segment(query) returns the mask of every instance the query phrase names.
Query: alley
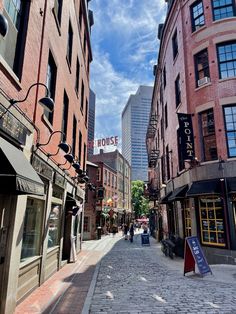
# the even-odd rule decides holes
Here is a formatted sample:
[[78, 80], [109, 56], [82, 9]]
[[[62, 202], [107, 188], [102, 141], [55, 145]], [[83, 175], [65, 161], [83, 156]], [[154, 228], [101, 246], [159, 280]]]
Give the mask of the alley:
[[[181, 259], [172, 261], [163, 256], [160, 250], [160, 245], [156, 243], [154, 239], [151, 239], [151, 247], [141, 247], [140, 235], [136, 235], [135, 240], [133, 244], [123, 240], [118, 241], [106, 256], [105, 255], [100, 264], [94, 293], [91, 299], [91, 303], [88, 313], [94, 314], [97, 313], [147, 313], [165, 313], [169, 314], [174, 313], [236, 313], [236, 301], [235, 294], [236, 282], [232, 284], [233, 278], [227, 278], [227, 270], [230, 266], [225, 270], [219, 266], [213, 266], [213, 276], [209, 275], [202, 279], [197, 276], [183, 277], [183, 260]], [[223, 277], [221, 273], [226, 273]]]
[[[101, 240], [88, 241], [83, 243], [83, 258], [75, 264], [69, 264], [49, 279], [50, 281], [38, 289], [22, 303], [18, 307], [15, 313], [72, 314], [95, 314], [100, 313], [111, 314], [120, 313], [127, 314], [184, 313], [208, 313], [231, 314], [236, 313], [236, 301], [235, 294], [236, 284], [235, 280], [236, 272], [235, 266], [223, 265], [212, 265], [213, 275], [208, 275], [202, 278], [196, 275], [183, 276], [183, 260], [179, 258], [171, 260], [163, 255], [160, 249], [160, 244], [156, 243], [155, 239], [150, 238], [151, 246], [142, 246], [140, 234], [136, 234], [133, 243], [127, 241], [119, 234], [114, 237], [111, 235], [103, 236]], [[54, 289], [58, 290], [54, 297], [47, 295]], [[70, 266], [75, 268], [69, 271]], [[61, 276], [60, 281], [57, 276]]]

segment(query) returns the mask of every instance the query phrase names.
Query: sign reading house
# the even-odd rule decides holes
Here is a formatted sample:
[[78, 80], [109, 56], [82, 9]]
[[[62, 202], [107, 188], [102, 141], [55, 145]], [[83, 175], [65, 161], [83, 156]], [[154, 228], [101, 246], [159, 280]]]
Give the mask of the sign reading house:
[[112, 136], [110, 137], [98, 139], [96, 139], [92, 141], [88, 141], [88, 147], [91, 148], [105, 146], [113, 145], [116, 146], [118, 145], [118, 136]]
[[195, 156], [194, 147], [194, 140], [192, 123], [191, 114], [177, 113], [178, 114], [179, 126], [179, 137], [182, 159], [185, 160], [193, 160]]

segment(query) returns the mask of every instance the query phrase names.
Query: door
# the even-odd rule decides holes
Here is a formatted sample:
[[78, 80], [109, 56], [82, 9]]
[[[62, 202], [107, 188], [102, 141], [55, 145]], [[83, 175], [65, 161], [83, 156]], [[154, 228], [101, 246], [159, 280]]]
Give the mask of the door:
[[5, 298], [5, 293], [3, 289], [7, 286], [7, 282], [5, 280], [5, 276], [7, 275], [7, 271], [6, 267], [7, 261], [6, 262], [7, 256], [7, 247], [8, 241], [6, 240], [10, 238], [10, 216], [12, 221], [15, 212], [13, 208], [13, 199], [8, 195], [1, 195], [0, 193], [0, 297], [1, 295], [0, 302], [0, 312], [4, 305], [3, 302]]

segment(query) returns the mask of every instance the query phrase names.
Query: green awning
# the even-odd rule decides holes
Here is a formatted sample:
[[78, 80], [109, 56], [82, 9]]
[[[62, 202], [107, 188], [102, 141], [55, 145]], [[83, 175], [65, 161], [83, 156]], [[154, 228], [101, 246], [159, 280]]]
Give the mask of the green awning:
[[186, 193], [187, 197], [192, 197], [202, 195], [210, 195], [214, 194], [218, 195], [221, 193], [221, 189], [220, 180], [218, 179], [216, 180], [209, 180], [199, 181], [193, 182], [190, 188]]
[[17, 148], [2, 138], [0, 138], [0, 194], [27, 194], [44, 195], [44, 185], [42, 181], [30, 163], [26, 158], [22, 151]]
[[182, 199], [186, 197], [186, 193], [188, 189], [188, 185], [184, 185], [184, 186], [177, 188], [172, 192], [168, 199], [170, 200], [168, 201], [173, 201]]
[[171, 192], [167, 193], [164, 197], [161, 198], [160, 203], [161, 204], [166, 204], [170, 202], [169, 200], [169, 196], [173, 193]]

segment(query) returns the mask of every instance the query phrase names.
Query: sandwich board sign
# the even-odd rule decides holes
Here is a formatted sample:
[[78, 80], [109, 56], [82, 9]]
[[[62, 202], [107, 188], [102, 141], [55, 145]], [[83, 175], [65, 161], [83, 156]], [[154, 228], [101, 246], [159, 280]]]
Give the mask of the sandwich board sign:
[[208, 273], [212, 273], [201, 247], [198, 239], [195, 235], [191, 237], [187, 237], [185, 241], [184, 265], [184, 276], [187, 272], [191, 272], [191, 271], [195, 272], [195, 265], [196, 263], [199, 271], [199, 272], [202, 276]]

